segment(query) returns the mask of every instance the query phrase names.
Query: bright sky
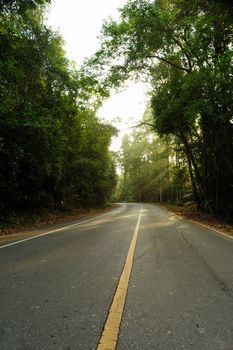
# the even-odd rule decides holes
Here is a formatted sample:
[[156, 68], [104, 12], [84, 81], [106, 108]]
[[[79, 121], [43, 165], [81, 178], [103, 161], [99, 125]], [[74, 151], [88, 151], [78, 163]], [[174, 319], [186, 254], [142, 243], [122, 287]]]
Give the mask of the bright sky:
[[[82, 64], [84, 58], [93, 54], [98, 48], [98, 36], [104, 19], [110, 16], [116, 19], [118, 18], [118, 13], [117, 9], [125, 4], [128, 0], [53, 0], [49, 10], [47, 23], [55, 30], [59, 30], [65, 41], [65, 48], [69, 58], [77, 62], [78, 67]], [[127, 89], [120, 93], [113, 93], [111, 97], [104, 103], [98, 114], [103, 119], [111, 122], [120, 129], [120, 133], [118, 137], [114, 139], [111, 148], [116, 151], [120, 148], [122, 135], [130, 132], [132, 126], [136, 124], [142, 118], [146, 105], [146, 88], [144, 84], [140, 83], [129, 83]]]

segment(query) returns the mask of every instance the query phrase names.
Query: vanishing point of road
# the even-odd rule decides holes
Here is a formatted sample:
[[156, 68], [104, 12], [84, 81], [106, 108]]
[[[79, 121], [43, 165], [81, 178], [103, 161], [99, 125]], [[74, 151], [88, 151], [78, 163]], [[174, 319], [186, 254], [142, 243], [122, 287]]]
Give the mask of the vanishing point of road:
[[233, 239], [189, 221], [158, 207], [147, 204], [123, 204], [107, 213], [67, 224], [60, 225], [23, 237], [15, 236], [9, 241], [0, 240], [0, 350], [7, 350], [137, 350], [233, 350]]

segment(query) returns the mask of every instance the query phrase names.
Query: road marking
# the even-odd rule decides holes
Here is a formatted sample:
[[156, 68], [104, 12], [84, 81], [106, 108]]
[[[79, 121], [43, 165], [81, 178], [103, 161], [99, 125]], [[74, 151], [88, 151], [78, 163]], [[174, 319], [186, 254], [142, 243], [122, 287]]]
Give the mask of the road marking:
[[225, 236], [231, 239], [233, 239], [233, 236], [227, 234], [223, 232], [213, 228], [210, 226], [199, 222], [191, 219], [188, 220], [191, 222], [197, 224], [203, 227], [213, 231], [217, 233]]
[[72, 227], [80, 225], [88, 222], [93, 221], [100, 218], [105, 216], [109, 214], [115, 214], [120, 212], [122, 210], [116, 209], [118, 210], [114, 210], [102, 215], [92, 218], [76, 223], [71, 225], [65, 226], [61, 228], [49, 231], [35, 236], [24, 239], [14, 242], [0, 246], [0, 249], [15, 245], [31, 240], [45, 236], [56, 232], [68, 229]]
[[[210, 226], [194, 220], [188, 218], [181, 214], [178, 214], [172, 211], [165, 207], [163, 207], [164, 210], [166, 208], [167, 211], [182, 219], [184, 219], [192, 223], [196, 224], [205, 228], [213, 231], [219, 234], [227, 237], [228, 238], [233, 239], [233, 236], [230, 235], [214, 228]], [[156, 206], [159, 207], [161, 206]]]
[[207, 229], [217, 233], [221, 235], [226, 236], [228, 238], [233, 239], [233, 236], [230, 235], [214, 228], [210, 226], [194, 220], [192, 219], [190, 219], [180, 214], [177, 214], [169, 210], [168, 211], [173, 214], [177, 217], [185, 220], [191, 223], [193, 223]]
[[120, 326], [121, 321], [125, 303], [129, 281], [130, 276], [132, 268], [134, 254], [138, 235], [140, 222], [142, 214], [142, 208], [141, 208], [137, 223], [126, 259], [125, 263], [119, 282], [107, 319], [105, 323], [104, 329], [102, 334], [98, 345], [97, 350], [114, 350], [116, 347]]

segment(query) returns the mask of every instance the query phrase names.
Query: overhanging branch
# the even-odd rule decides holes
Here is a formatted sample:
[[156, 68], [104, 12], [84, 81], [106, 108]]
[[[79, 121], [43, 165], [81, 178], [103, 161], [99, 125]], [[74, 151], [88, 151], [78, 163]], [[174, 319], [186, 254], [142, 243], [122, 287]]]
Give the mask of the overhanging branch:
[[158, 55], [154, 55], [152, 56], [148, 56], [148, 58], [154, 58], [158, 59], [158, 60], [163, 62], [180, 70], [186, 71], [188, 73], [192, 72], [191, 71], [191, 69], [189, 68], [182, 67], [182, 66], [171, 61], [163, 57], [157, 56]]

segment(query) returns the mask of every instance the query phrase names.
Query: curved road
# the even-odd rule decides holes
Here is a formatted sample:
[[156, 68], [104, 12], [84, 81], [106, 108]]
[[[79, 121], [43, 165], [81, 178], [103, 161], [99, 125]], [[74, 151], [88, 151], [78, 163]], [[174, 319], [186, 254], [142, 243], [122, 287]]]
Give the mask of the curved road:
[[[22, 241], [0, 241], [0, 350], [78, 350], [113, 349], [116, 342], [116, 350], [180, 350], [184, 349], [209, 350], [233, 350], [233, 239], [227, 237], [181, 218], [165, 210], [149, 204], [123, 204], [113, 211], [98, 216], [35, 233], [41, 235], [30, 239], [24, 237]], [[117, 337], [113, 336], [115, 325], [111, 323], [110, 330], [105, 331], [112, 340], [107, 344], [100, 341], [114, 299], [118, 304], [119, 281], [121, 276], [127, 292], [123, 313], [117, 309], [117, 319], [121, 320], [120, 330]], [[133, 258], [132, 271], [130, 264], [130, 253]], [[130, 277], [128, 282], [123, 273], [128, 273]], [[136, 244], [135, 251], [132, 247], [134, 239]]]

